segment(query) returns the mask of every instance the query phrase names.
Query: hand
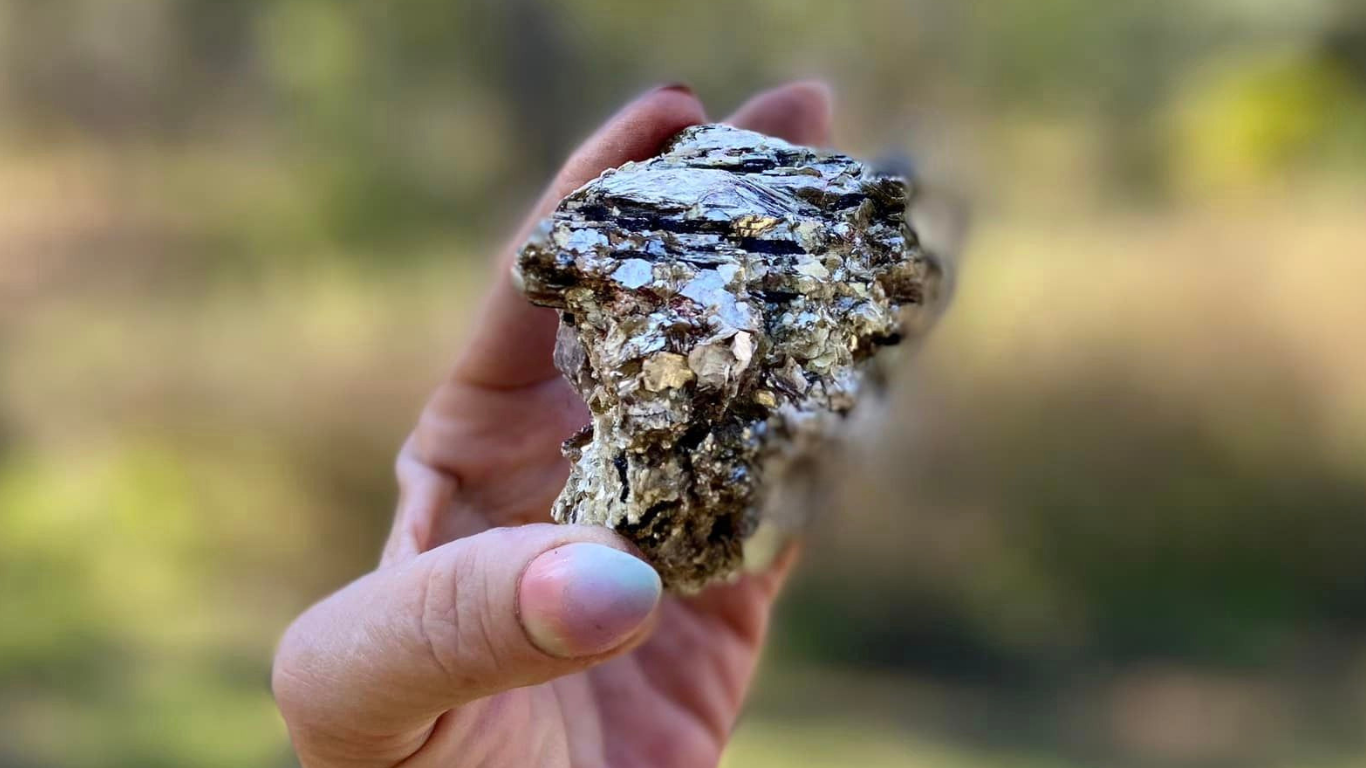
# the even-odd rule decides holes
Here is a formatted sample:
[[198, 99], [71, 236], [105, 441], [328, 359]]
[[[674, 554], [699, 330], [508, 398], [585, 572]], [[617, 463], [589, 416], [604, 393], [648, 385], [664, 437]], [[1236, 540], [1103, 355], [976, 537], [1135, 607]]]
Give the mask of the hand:
[[[396, 462], [401, 492], [395, 524], [379, 568], [314, 606], [291, 625], [279, 647], [273, 673], [274, 691], [303, 766], [316, 767], [534, 766], [695, 768], [716, 765], [738, 713], [764, 638], [769, 610], [789, 562], [687, 599], [661, 595], [658, 576], [623, 539], [605, 528], [549, 525], [548, 510], [568, 475], [559, 444], [588, 421], [587, 410], [551, 362], [557, 320], [555, 312], [530, 306], [513, 288], [508, 274], [514, 248], [561, 198], [610, 167], [651, 156], [678, 130], [707, 120], [701, 104], [685, 87], [650, 91], [615, 115], [569, 158], [506, 253], [470, 344], [430, 401]], [[798, 82], [756, 96], [726, 121], [806, 145], [828, 143], [831, 105], [825, 86]]]

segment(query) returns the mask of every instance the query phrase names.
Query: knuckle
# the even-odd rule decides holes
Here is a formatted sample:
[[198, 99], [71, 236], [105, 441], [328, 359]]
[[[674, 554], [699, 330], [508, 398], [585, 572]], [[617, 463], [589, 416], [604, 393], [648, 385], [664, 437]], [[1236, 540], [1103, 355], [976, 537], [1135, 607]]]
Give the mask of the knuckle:
[[475, 658], [464, 639], [466, 622], [462, 605], [471, 582], [459, 558], [439, 563], [429, 571], [423, 583], [417, 631], [424, 652], [443, 673], [452, 687], [467, 688], [472, 680], [471, 658]]
[[500, 622], [491, 580], [487, 578], [489, 563], [485, 562], [489, 550], [499, 551], [497, 547], [470, 547], [458, 557], [452, 558], [431, 573], [423, 603], [422, 631], [428, 651], [437, 662], [455, 688], [476, 695], [486, 693], [485, 686], [503, 677], [504, 642], [500, 642]]
[[278, 708], [288, 722], [299, 718], [303, 705], [308, 699], [305, 657], [308, 642], [303, 638], [305, 631], [302, 626], [306, 617], [300, 617], [286, 630], [277, 648], [271, 671], [271, 689]]
[[421, 427], [413, 431], [405, 441], [395, 458], [393, 470], [401, 492], [411, 491], [422, 475], [422, 470], [426, 465], [422, 458], [420, 442], [421, 438]]
[[494, 612], [496, 608], [489, 593], [491, 581], [486, 577], [488, 570], [483, 554], [491, 548], [472, 548], [471, 556], [463, 560], [458, 569], [458, 577], [462, 586], [464, 599], [459, 602], [459, 614], [460, 620], [458, 642], [463, 656], [470, 660], [470, 673], [476, 677], [486, 679], [497, 674], [500, 664], [501, 648], [498, 642]]

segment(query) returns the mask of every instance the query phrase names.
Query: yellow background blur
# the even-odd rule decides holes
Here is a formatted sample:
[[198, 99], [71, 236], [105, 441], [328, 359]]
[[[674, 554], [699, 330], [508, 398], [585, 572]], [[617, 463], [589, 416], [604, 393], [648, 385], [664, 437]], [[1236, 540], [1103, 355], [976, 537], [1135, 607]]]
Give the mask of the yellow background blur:
[[0, 766], [285, 766], [293, 763], [266, 684], [273, 641], [295, 612], [373, 564], [393, 505], [392, 455], [467, 327], [497, 244], [568, 148], [632, 93], [658, 82], [688, 80], [720, 116], [754, 90], [793, 76], [824, 75], [839, 90], [838, 145], [860, 156], [907, 151], [927, 178], [969, 201], [974, 221], [955, 306], [903, 379], [888, 432], [813, 535], [805, 567], [782, 608], [768, 661], [727, 766], [1243, 766], [1341, 768], [1366, 762], [1366, 23], [1355, 0], [826, 2], [475, 1], [0, 0]]

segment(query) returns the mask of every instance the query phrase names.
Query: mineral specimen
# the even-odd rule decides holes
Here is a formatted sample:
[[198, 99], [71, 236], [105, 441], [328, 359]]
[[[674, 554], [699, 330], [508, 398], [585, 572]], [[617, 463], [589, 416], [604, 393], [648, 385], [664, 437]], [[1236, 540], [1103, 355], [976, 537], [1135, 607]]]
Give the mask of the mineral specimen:
[[567, 197], [520, 251], [514, 275], [531, 302], [561, 310], [555, 363], [587, 402], [593, 422], [563, 445], [572, 473], [552, 512], [558, 521], [608, 525], [636, 544], [672, 590], [690, 592], [739, 570], [746, 542], [762, 524], [785, 519], [793, 492], [818, 456], [845, 429], [849, 413], [882, 379], [873, 356], [900, 341], [911, 313], [922, 303], [936, 267], [906, 220], [907, 183], [850, 159], [720, 124], [687, 128], [671, 140], [662, 155], [605, 172]]

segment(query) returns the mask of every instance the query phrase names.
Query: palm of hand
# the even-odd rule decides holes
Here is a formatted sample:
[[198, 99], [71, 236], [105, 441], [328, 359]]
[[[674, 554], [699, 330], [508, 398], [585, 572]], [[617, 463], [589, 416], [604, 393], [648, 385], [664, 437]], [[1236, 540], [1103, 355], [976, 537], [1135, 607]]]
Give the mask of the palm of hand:
[[[781, 578], [777, 571], [743, 578], [690, 598], [665, 596], [652, 637], [629, 653], [587, 670], [542, 684], [512, 690], [445, 712], [412, 762], [412, 766], [470, 764], [559, 766], [655, 766], [675, 768], [716, 765], [740, 706], [762, 643], [769, 605]], [[566, 468], [557, 448], [560, 442], [586, 420], [585, 409], [564, 380], [557, 378], [504, 392], [465, 385], [452, 390], [449, 412], [463, 416], [435, 431], [443, 435], [482, 436], [487, 449], [476, 456], [447, 455], [464, 484], [439, 519], [493, 527], [534, 521], [543, 516], [564, 482]], [[469, 534], [469, 530], [446, 529], [421, 549], [444, 543], [443, 538]], [[500, 444], [489, 441], [489, 434], [517, 435], [517, 439]]]

